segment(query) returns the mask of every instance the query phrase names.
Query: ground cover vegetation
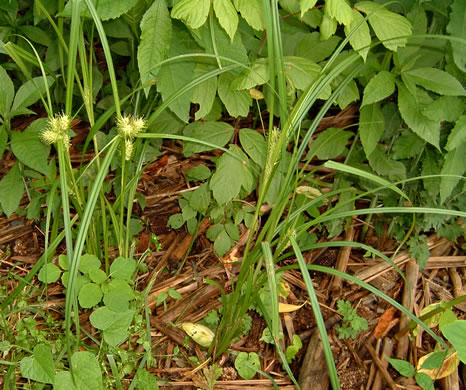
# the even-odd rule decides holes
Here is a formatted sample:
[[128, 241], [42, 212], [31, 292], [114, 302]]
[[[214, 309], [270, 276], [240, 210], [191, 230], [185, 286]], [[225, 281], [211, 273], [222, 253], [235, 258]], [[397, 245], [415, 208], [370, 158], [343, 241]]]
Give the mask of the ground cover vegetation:
[[466, 117], [464, 112], [466, 59], [465, 8], [462, 0], [399, 1], [305, 0], [8, 0], [0, 3], [0, 140], [1, 167], [0, 274], [0, 383], [4, 389], [153, 389], [169, 385], [190, 388], [283, 388], [324, 389], [389, 388], [459, 389], [464, 380], [460, 371], [466, 361], [465, 331], [464, 250]]

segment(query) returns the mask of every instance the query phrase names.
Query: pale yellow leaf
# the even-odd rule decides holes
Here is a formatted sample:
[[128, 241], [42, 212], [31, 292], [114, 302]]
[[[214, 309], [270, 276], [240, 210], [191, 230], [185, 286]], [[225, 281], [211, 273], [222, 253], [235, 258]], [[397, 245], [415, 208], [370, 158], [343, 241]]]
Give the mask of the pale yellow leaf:
[[180, 324], [183, 329], [195, 342], [204, 347], [209, 347], [215, 335], [209, 328], [203, 325], [187, 322]]
[[296, 311], [301, 308], [305, 305], [305, 301], [304, 303], [300, 305], [296, 305], [279, 302], [278, 305], [279, 309], [279, 313], [289, 313], [295, 311]]

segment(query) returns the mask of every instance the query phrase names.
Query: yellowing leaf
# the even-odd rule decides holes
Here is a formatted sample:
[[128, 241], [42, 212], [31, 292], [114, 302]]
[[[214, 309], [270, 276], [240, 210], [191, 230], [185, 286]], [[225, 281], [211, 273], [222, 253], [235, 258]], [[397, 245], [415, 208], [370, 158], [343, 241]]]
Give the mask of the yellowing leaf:
[[171, 16], [176, 19], [180, 19], [187, 25], [192, 29], [196, 29], [200, 27], [204, 24], [207, 19], [210, 7], [210, 0], [182, 0], [173, 7], [172, 11]]
[[310, 199], [314, 199], [322, 195], [322, 193], [317, 189], [313, 187], [307, 186], [298, 186], [296, 189], [296, 193], [302, 195], [303, 195]]
[[300, 305], [296, 305], [279, 302], [278, 304], [279, 312], [280, 313], [288, 313], [299, 310], [301, 308], [305, 305], [305, 301], [304, 303]]
[[262, 92], [256, 89], [252, 88], [248, 90], [252, 98], [258, 100], [264, 99], [264, 96]]
[[203, 325], [187, 322], [181, 324], [183, 329], [195, 342], [204, 347], [209, 347], [215, 335], [209, 328]]
[[417, 369], [418, 372], [423, 373], [427, 375], [434, 380], [443, 378], [449, 376], [456, 369], [459, 364], [459, 361], [456, 350], [444, 359], [441, 368], [433, 368], [431, 369], [421, 368], [425, 363], [427, 359], [434, 356], [439, 354], [443, 355], [443, 352], [432, 352], [420, 358], [418, 362]]

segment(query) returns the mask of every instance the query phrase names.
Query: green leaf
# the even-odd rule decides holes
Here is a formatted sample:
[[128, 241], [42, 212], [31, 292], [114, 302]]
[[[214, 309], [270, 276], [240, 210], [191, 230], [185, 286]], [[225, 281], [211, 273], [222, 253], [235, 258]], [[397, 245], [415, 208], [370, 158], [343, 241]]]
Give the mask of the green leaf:
[[384, 116], [378, 104], [370, 104], [372, 105], [367, 105], [361, 108], [360, 113], [360, 118], [359, 131], [364, 151], [367, 158], [373, 152], [383, 134], [385, 129]]
[[302, 342], [299, 336], [295, 334], [293, 334], [293, 344], [290, 345], [286, 348], [285, 355], [288, 363], [289, 365], [292, 361], [296, 356], [296, 355], [302, 347]]
[[[422, 162], [422, 172], [421, 172], [423, 176], [428, 175], [435, 175], [440, 173], [440, 169], [437, 164], [437, 160], [434, 154], [431, 150], [427, 149], [424, 159]], [[440, 178], [436, 177], [434, 178], [427, 178], [423, 179], [423, 184], [425, 189], [430, 196], [435, 199], [440, 191]]]
[[377, 145], [373, 152], [368, 156], [369, 163], [376, 173], [383, 176], [387, 176], [391, 180], [396, 181], [406, 179], [406, 169], [404, 165], [400, 162], [393, 160], [388, 157], [384, 148], [382, 145]]
[[136, 389], [141, 390], [159, 390], [159, 388], [157, 384], [157, 380], [155, 376], [144, 369], [138, 369], [134, 379], [136, 385]]
[[211, 197], [208, 183], [202, 183], [192, 194], [189, 203], [192, 208], [197, 211], [203, 214], [207, 211], [208, 205], [209, 207]]
[[448, 140], [445, 150], [452, 151], [460, 146], [466, 142], [466, 115], [462, 115], [457, 121], [448, 138]]
[[96, 357], [93, 353], [85, 351], [74, 352], [71, 358], [71, 365], [72, 363], [74, 377], [77, 389], [88, 390], [99, 390], [103, 389], [102, 375], [99, 363]]
[[97, 256], [89, 254], [85, 254], [80, 257], [79, 267], [79, 271], [85, 274], [95, 269], [99, 269], [101, 265], [101, 261], [97, 258]]
[[457, 320], [452, 323], [445, 325], [441, 328], [442, 333], [447, 340], [452, 344], [457, 351], [459, 359], [464, 363], [466, 363], [466, 345], [464, 342], [464, 336], [466, 333], [466, 320]]
[[114, 280], [130, 280], [136, 268], [136, 261], [131, 258], [126, 258], [119, 256], [112, 263], [110, 267], [110, 277]]
[[388, 10], [386, 8], [375, 2], [364, 1], [355, 4], [355, 8], [367, 14], [369, 22], [376, 35], [385, 47], [390, 50], [396, 51], [398, 47], [404, 47], [407, 42], [407, 36], [411, 35], [412, 31], [411, 23], [404, 17]]
[[211, 173], [210, 169], [206, 166], [202, 164], [196, 166], [185, 172], [186, 175], [189, 180], [194, 181], [199, 181], [208, 179], [210, 177]]
[[[217, 91], [217, 77], [213, 77], [197, 85], [193, 89], [193, 93], [192, 102], [199, 104], [200, 108], [195, 115], [195, 119], [198, 120], [204, 117], [211, 112], [213, 106]], [[212, 70], [212, 67], [204, 64], [197, 64], [195, 70], [196, 78]]]
[[466, 95], [465, 90], [457, 79], [448, 73], [438, 69], [425, 67], [411, 70], [403, 73], [408, 74], [415, 83], [425, 88], [426, 89], [441, 95], [456, 96], [462, 96]]
[[170, 216], [167, 223], [167, 227], [169, 227], [173, 229], [177, 229], [181, 227], [184, 223], [185, 222], [183, 218], [181, 213], [177, 213]]
[[55, 368], [51, 350], [49, 346], [42, 344], [37, 344], [34, 348], [32, 357], [25, 357], [20, 362], [20, 369], [21, 375], [25, 378], [39, 382], [53, 384], [55, 379]]
[[11, 148], [16, 157], [24, 164], [46, 175], [48, 171], [48, 158], [50, 151], [50, 145], [43, 144], [40, 140], [40, 132], [46, 128], [46, 119], [42, 118], [36, 120], [22, 132], [13, 131], [11, 134]]
[[233, 243], [233, 242], [230, 238], [225, 230], [222, 230], [219, 235], [218, 235], [214, 241], [214, 249], [216, 253], [219, 257], [221, 257], [232, 247]]
[[330, 128], [319, 134], [318, 138], [311, 142], [307, 158], [316, 155], [318, 159], [323, 160], [331, 159], [336, 157], [342, 154], [345, 148], [348, 141], [353, 135], [353, 133], [340, 129], [334, 128]]
[[193, 122], [186, 126], [183, 132], [184, 136], [190, 137], [216, 145], [217, 146], [210, 146], [198, 143], [186, 141], [184, 142], [183, 151], [184, 155], [188, 157], [194, 154], [212, 150], [219, 146], [222, 147], [230, 140], [234, 133], [234, 128], [229, 124], [225, 122]]
[[[0, 127], [0, 157], [1, 159], [6, 148], [8, 140], [8, 134], [6, 128], [4, 124], [1, 124]], [[0, 114], [1, 116], [1, 111]]]
[[[138, 2], [138, 0], [91, 0], [96, 8], [98, 14], [101, 20], [104, 21], [117, 18], [126, 13], [134, 7]], [[60, 14], [60, 16], [71, 17], [72, 7], [72, 1], [69, 1], [66, 5], [64, 9]], [[81, 7], [80, 14], [81, 16], [90, 17], [90, 14], [84, 1], [80, 2]]]
[[116, 346], [122, 343], [128, 336], [128, 329], [133, 319], [134, 314], [134, 310], [130, 310], [121, 313], [110, 310], [107, 306], [103, 306], [94, 311], [89, 318], [91, 323], [94, 327], [103, 331], [104, 340], [111, 346]]
[[387, 71], [380, 71], [369, 81], [364, 90], [362, 103], [361, 107], [370, 104], [380, 101], [392, 95], [395, 89], [395, 78], [393, 74]]
[[263, 6], [263, 0], [233, 0], [235, 7], [239, 11], [241, 15], [251, 27], [255, 29], [260, 31], [264, 30], [265, 23], [264, 20], [264, 16], [265, 12]]
[[242, 146], [244, 150], [249, 156], [252, 160], [262, 168], [264, 167], [266, 156], [267, 144], [262, 134], [254, 130], [250, 129], [240, 129], [239, 134], [239, 138]]
[[431, 377], [425, 373], [421, 372], [416, 372], [415, 377], [417, 384], [426, 390], [435, 390], [434, 383]]
[[232, 41], [235, 35], [238, 25], [238, 15], [236, 10], [230, 0], [213, 0], [213, 7], [220, 24], [224, 29], [230, 37]]
[[352, 20], [349, 25], [345, 25], [344, 30], [347, 37], [355, 30], [356, 30], [350, 37], [349, 41], [354, 50], [358, 52], [365, 62], [370, 48], [371, 40], [370, 31], [367, 22], [361, 14], [357, 11], [353, 9], [352, 12]]
[[[441, 174], [444, 175], [457, 175], [461, 176], [466, 170], [466, 159], [465, 148], [466, 144], [463, 143], [462, 145], [448, 152], [445, 156], [444, 163], [442, 167]], [[441, 177], [440, 196], [440, 201], [442, 205], [448, 197], [450, 195], [457, 184], [461, 178], [449, 177]]]
[[399, 359], [390, 358], [387, 356], [385, 356], [385, 359], [402, 375], [406, 377], [410, 377], [414, 375], [415, 373], [415, 369], [409, 362]]
[[210, 0], [180, 0], [173, 8], [171, 14], [172, 18], [180, 19], [188, 26], [192, 29], [196, 29], [200, 27], [204, 24], [207, 19], [210, 7]]
[[105, 272], [103, 270], [99, 269], [92, 269], [88, 271], [88, 275], [90, 279], [90, 280], [97, 284], [101, 284], [107, 280], [107, 276]]
[[9, 218], [13, 212], [17, 209], [20, 203], [24, 190], [21, 173], [20, 172], [18, 163], [15, 163], [8, 173], [4, 176], [0, 182], [0, 202], [3, 211]]
[[232, 156], [228, 153], [224, 153], [217, 162], [216, 170], [211, 179], [210, 184], [215, 199], [219, 205], [225, 204], [239, 195], [241, 188], [243, 188], [247, 191], [252, 191], [254, 180], [248, 165], [248, 157], [235, 145], [230, 145], [229, 148], [230, 152], [237, 156], [238, 159]]
[[439, 121], [433, 121], [424, 116], [415, 98], [403, 85], [399, 84], [398, 87], [398, 100], [399, 110], [402, 117], [411, 130], [412, 130], [420, 137], [437, 148], [439, 150], [440, 129], [440, 125]]
[[[359, 100], [360, 96], [359, 95], [359, 90], [357, 85], [355, 81], [351, 80], [348, 84], [348, 85], [345, 86], [337, 97], [337, 103], [342, 110], [346, 107], [352, 102]], [[324, 97], [319, 97], [322, 98]]]
[[[19, 115], [24, 113], [28, 113], [32, 112], [28, 110], [25, 111], [24, 109], [35, 103], [39, 100], [41, 95], [44, 96], [46, 90], [43, 78], [41, 77], [36, 77], [21, 85], [17, 92], [11, 109], [10, 118], [14, 116]], [[55, 80], [50, 75], [47, 78], [48, 87], [53, 86]]]
[[46, 263], [41, 269], [38, 275], [38, 279], [43, 282], [48, 284], [53, 283], [54, 283], [60, 278], [61, 272], [60, 268], [55, 265], [56, 264], [50, 263]]
[[104, 295], [103, 300], [104, 304], [112, 311], [122, 313], [126, 312], [129, 308], [129, 302], [131, 299], [125, 291], [121, 291], [117, 289], [113, 288]]
[[457, 97], [453, 96], [441, 96], [431, 103], [425, 107], [422, 111], [423, 115], [432, 120], [450, 121], [451, 122], [458, 120], [462, 114], [464, 110], [464, 105], [461, 99]]
[[259, 85], [265, 84], [269, 79], [268, 64], [268, 60], [265, 58], [259, 58], [250, 66], [246, 69], [237, 77], [232, 81], [231, 86], [234, 90], [240, 90], [253, 88]]
[[419, 154], [419, 151], [424, 149], [425, 143], [424, 141], [420, 139], [417, 135], [408, 129], [405, 129], [402, 133], [395, 141], [393, 145], [392, 152], [392, 156], [395, 160], [399, 160], [408, 159], [413, 157]]
[[252, 99], [250, 95], [249, 91], [240, 90], [242, 91], [233, 90], [231, 86], [234, 76], [230, 73], [224, 73], [219, 76], [218, 83], [218, 93], [220, 98], [224, 104], [229, 114], [233, 117], [237, 117], [241, 116], [246, 117], [249, 112], [249, 108], [252, 103]]
[[412, 258], [414, 258], [419, 266], [420, 270], [424, 269], [430, 256], [430, 252], [427, 243], [427, 237], [424, 235], [415, 235], [409, 239], [407, 243], [409, 246], [409, 252]]
[[11, 105], [13, 101], [15, 90], [14, 92], [14, 87], [13, 83], [11, 79], [3, 67], [0, 66], [0, 84], [3, 88], [0, 88], [0, 115], [5, 118], [9, 116]]
[[301, 11], [301, 17], [309, 10], [313, 8], [317, 2], [317, 0], [300, 0], [299, 3], [299, 4]]
[[260, 368], [260, 364], [259, 357], [256, 352], [250, 352], [249, 354], [245, 352], [240, 352], [237, 356], [234, 363], [236, 369], [237, 369], [238, 373], [242, 378], [247, 380], [252, 379]]
[[[341, 40], [341, 38], [337, 36], [333, 36], [325, 41], [321, 41], [320, 32], [315, 31], [311, 33], [306, 33], [296, 46], [296, 56], [306, 58], [317, 63], [321, 62], [332, 55]], [[268, 73], [267, 76], [268, 79]]]
[[[451, 5], [451, 12], [449, 16], [449, 22], [447, 26], [447, 31], [450, 35], [464, 40], [466, 37], [466, 9], [463, 0], [454, 0]], [[466, 72], [466, 45], [462, 42], [454, 41], [450, 41], [453, 53], [453, 57], [454, 61], [458, 68], [465, 72]]]
[[225, 230], [228, 234], [231, 239], [235, 241], [238, 241], [240, 238], [238, 226], [237, 226], [231, 222], [227, 222], [226, 224], [225, 222]]
[[337, 21], [333, 18], [329, 16], [327, 12], [325, 12], [321, 22], [320, 27], [321, 40], [326, 40], [333, 36], [335, 34], [337, 26]]
[[[195, 65], [193, 61], [187, 60], [179, 60], [162, 65], [158, 74], [158, 80], [157, 89], [161, 94], [164, 101], [172, 95], [176, 91], [187, 85], [193, 78]], [[180, 119], [186, 123], [189, 121], [189, 114], [191, 99], [193, 93], [192, 88], [170, 103], [169, 107]], [[175, 29], [173, 33], [168, 54], [168, 57], [174, 57], [179, 55], [186, 54], [189, 50], [185, 42], [188, 37], [186, 39], [183, 31], [179, 29]]]
[[290, 56], [283, 57], [284, 65], [284, 69], [285, 73], [295, 88], [301, 90], [305, 90], [316, 80], [320, 73], [321, 67], [314, 62], [306, 58]]
[[[165, 0], [156, 0], [144, 14], [140, 24], [141, 30], [141, 36], [137, 54], [138, 64], [142, 85], [151, 80], [157, 75], [160, 68], [158, 64], [167, 56], [172, 30], [170, 15]], [[146, 98], [150, 87], [145, 88]]]
[[97, 284], [93, 283], [85, 283], [79, 291], [78, 297], [79, 303], [82, 308], [90, 308], [96, 306], [101, 300], [103, 295], [101, 289]]
[[326, 0], [325, 5], [325, 12], [335, 19], [340, 23], [346, 26], [350, 25], [353, 19], [353, 15], [352, 9], [346, 0]]

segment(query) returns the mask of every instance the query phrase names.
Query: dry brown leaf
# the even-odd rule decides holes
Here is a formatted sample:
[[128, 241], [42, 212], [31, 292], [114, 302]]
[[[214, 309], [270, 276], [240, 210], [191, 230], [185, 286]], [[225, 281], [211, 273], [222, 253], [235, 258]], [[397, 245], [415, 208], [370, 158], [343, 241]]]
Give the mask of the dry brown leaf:
[[397, 309], [393, 307], [390, 307], [383, 313], [378, 322], [374, 330], [374, 334], [375, 338], [379, 339], [385, 336], [388, 332], [398, 321], [394, 319], [394, 317], [397, 311]]

